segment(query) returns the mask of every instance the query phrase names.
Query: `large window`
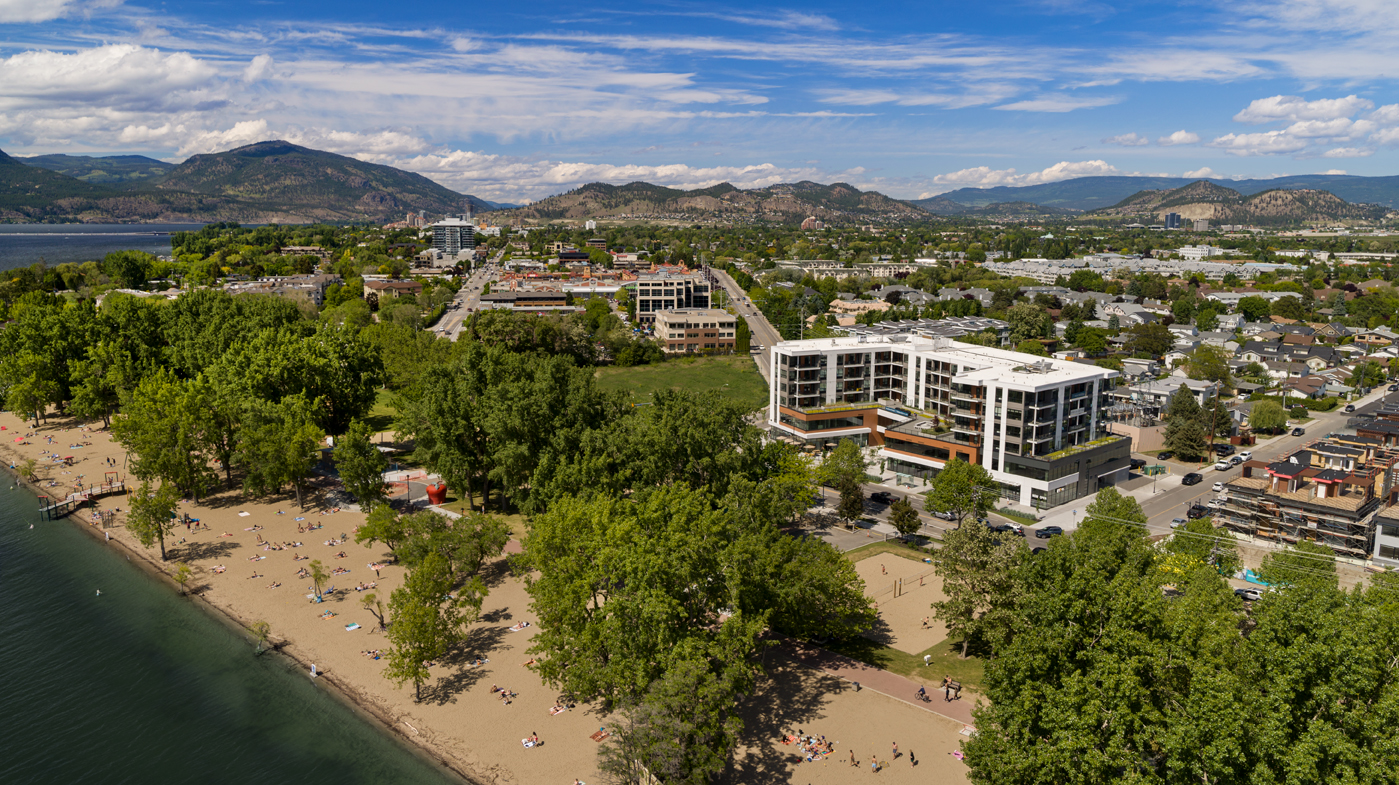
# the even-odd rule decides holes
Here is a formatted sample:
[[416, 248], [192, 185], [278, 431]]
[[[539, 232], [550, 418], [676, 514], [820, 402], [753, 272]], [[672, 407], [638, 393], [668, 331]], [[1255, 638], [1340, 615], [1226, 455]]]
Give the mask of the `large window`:
[[864, 419], [860, 417], [847, 417], [833, 418], [811, 421], [804, 420], [782, 412], [779, 418], [780, 422], [793, 428], [805, 431], [820, 431], [864, 427]]
[[1382, 535], [1388, 537], [1399, 538], [1399, 524], [1380, 524], [1379, 528]]
[[1392, 560], [1399, 560], [1399, 547], [1391, 546], [1381, 545], [1379, 549], [1379, 557]]

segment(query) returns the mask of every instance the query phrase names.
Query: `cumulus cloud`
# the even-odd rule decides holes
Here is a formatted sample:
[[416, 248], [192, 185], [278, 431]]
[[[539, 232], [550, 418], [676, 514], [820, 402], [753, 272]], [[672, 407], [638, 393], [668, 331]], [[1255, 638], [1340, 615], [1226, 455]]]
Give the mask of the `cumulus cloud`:
[[147, 108], [166, 103], [176, 93], [214, 86], [218, 71], [211, 65], [184, 52], [164, 53], [156, 49], [127, 44], [97, 46], [71, 54], [44, 50], [23, 52], [0, 61], [0, 107], [12, 108], [50, 103], [70, 105], [77, 103], [99, 106], [131, 106], [135, 103]]
[[1122, 171], [1102, 160], [1077, 162], [1061, 162], [1040, 171], [1021, 174], [1014, 168], [995, 170], [985, 166], [975, 167], [935, 176], [932, 181], [938, 186], [968, 187], [1023, 186], [1052, 182], [1079, 177], [1121, 175]]
[[1255, 124], [1284, 120], [1294, 121], [1309, 120], [1330, 120], [1349, 117], [1360, 111], [1374, 107], [1373, 102], [1351, 95], [1343, 98], [1308, 101], [1298, 96], [1279, 95], [1255, 100], [1232, 118], [1238, 122]]
[[1161, 146], [1170, 146], [1195, 144], [1201, 141], [1201, 137], [1197, 134], [1181, 130], [1158, 139], [1157, 144]]
[[1207, 166], [1200, 169], [1184, 172], [1181, 176], [1186, 179], [1220, 179], [1222, 176]]
[[1134, 132], [1102, 139], [1102, 143], [1127, 147], [1140, 146], [1144, 146], [1150, 144], [1149, 139]]
[[81, 4], [72, 0], [0, 0], [0, 23], [33, 23], [49, 21], [68, 15], [79, 8]]
[[260, 54], [255, 57], [243, 72], [242, 78], [245, 83], [251, 83], [260, 80], [270, 69], [274, 60], [270, 55], [264, 54]]

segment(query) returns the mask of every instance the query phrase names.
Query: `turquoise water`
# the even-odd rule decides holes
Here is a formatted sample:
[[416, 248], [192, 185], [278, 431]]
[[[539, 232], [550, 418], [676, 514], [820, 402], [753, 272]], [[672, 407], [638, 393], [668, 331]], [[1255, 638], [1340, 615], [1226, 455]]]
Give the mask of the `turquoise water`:
[[8, 487], [8, 478], [0, 488], [0, 686], [0, 784], [21, 785], [56, 783], [282, 783], [315, 784], [394, 783], [436, 785], [459, 782], [335, 700], [286, 659], [272, 655], [256, 657], [248, 640], [126, 561], [121, 552], [91, 538], [69, 521], [38, 522], [34, 497]]

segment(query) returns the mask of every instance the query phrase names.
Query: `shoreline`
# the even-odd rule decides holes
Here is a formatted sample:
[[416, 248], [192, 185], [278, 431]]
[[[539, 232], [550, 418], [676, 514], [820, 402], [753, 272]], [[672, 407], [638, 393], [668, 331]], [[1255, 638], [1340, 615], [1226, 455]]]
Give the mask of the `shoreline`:
[[[388, 644], [361, 598], [372, 589], [383, 602], [403, 580], [406, 569], [394, 563], [374, 569], [389, 554], [384, 547], [355, 545], [350, 532], [364, 521], [362, 513], [333, 507], [339, 489], [322, 480], [308, 489], [303, 510], [290, 492], [263, 498], [245, 498], [239, 489], [219, 488], [197, 504], [182, 499], [175, 510], [200, 521], [200, 526], [166, 535], [167, 560], [161, 561], [158, 548], [143, 548], [123, 526], [129, 498], [124, 493], [95, 500], [73, 521], [103, 543], [117, 542], [130, 560], [178, 591], [169, 570], [181, 562], [193, 568], [190, 584], [198, 608], [237, 628], [243, 641], [252, 620], [268, 621], [286, 665], [306, 675], [314, 662], [330, 695], [451, 779], [476, 785], [599, 782], [597, 731], [614, 720], [599, 704], [576, 704], [559, 713], [550, 710], [562, 700], [528, 665], [537, 622], [523, 577], [514, 574], [504, 556], [487, 563], [480, 575], [490, 589], [478, 619], [466, 627], [460, 644], [433, 665], [419, 701], [412, 685], [397, 686], [386, 678], [375, 652]], [[718, 783], [781, 782], [833, 785], [847, 781], [844, 766], [811, 765], [778, 741], [801, 729], [815, 729], [864, 759], [894, 739], [914, 743], [928, 765], [886, 770], [888, 784], [966, 785], [965, 766], [949, 757], [960, 747], [962, 724], [872, 689], [862, 691], [823, 669], [778, 656], [738, 709], [745, 727]], [[9, 413], [0, 413], [0, 443], [7, 465], [35, 458], [37, 483], [10, 474], [32, 495], [61, 497], [97, 482], [127, 456], [105, 428], [55, 416], [36, 430]], [[316, 605], [297, 568], [314, 557], [336, 573]], [[116, 512], [108, 529], [85, 515], [95, 509]], [[544, 742], [540, 750], [522, 748], [520, 739], [538, 733]], [[497, 684], [509, 690], [512, 700], [502, 700]]]
[[[445, 774], [469, 785], [488, 785], [497, 779], [481, 779], [434, 745], [419, 731], [405, 721], [395, 719], [356, 689], [326, 673], [312, 679], [318, 686], [324, 684], [326, 693], [347, 709], [412, 753], [425, 759]], [[74, 519], [76, 511], [60, 517], [33, 522], [71, 525], [101, 545], [111, 546], [141, 573], [175, 591], [180, 588], [153, 552], [134, 547], [119, 537], [108, 538], [104, 535], [108, 530]], [[184, 595], [198, 611], [222, 624], [245, 638], [251, 623], [232, 608], [211, 601], [204, 596], [200, 586], [188, 590]], [[276, 640], [269, 638], [269, 649], [259, 656], [280, 657], [291, 669], [309, 677], [310, 662], [297, 654], [294, 640], [279, 635]], [[0, 466], [31, 499], [34, 505], [31, 514], [37, 518], [42, 496], [49, 496], [42, 487], [21, 476], [19, 470], [1, 462]], [[15, 452], [7, 443], [0, 451], [13, 459]], [[111, 498], [127, 498], [131, 492], [130, 488]], [[400, 724], [406, 725], [412, 732], [399, 728]], [[89, 501], [89, 509], [96, 506], [96, 501]]]

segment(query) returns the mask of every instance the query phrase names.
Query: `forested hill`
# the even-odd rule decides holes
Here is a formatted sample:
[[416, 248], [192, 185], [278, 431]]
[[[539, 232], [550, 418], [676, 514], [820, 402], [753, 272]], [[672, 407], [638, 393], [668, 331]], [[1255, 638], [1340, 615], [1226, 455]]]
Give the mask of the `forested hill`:
[[686, 191], [640, 182], [618, 186], [602, 183], [593, 183], [508, 212], [503, 215], [538, 220], [620, 217], [693, 219], [700, 218], [750, 220], [796, 223], [813, 216], [828, 222], [917, 220], [928, 215], [909, 204], [877, 192], [865, 192], [845, 183], [825, 185], [807, 181], [746, 190], [724, 183], [707, 188]]
[[[1109, 207], [1143, 190], [1171, 190], [1187, 186], [1196, 180], [1188, 178], [1159, 177], [1104, 176], [1079, 178], [1029, 186], [1001, 186], [990, 188], [962, 188], [942, 194], [937, 198], [973, 207], [983, 207], [994, 203], [1029, 202], [1043, 206], [1079, 210], [1091, 210]], [[1212, 179], [1212, 183], [1249, 195], [1276, 189], [1304, 189], [1329, 191], [1347, 202], [1378, 204], [1399, 210], [1399, 176], [1298, 175], [1267, 179]]]
[[[116, 167], [110, 158], [75, 162], [76, 156], [48, 156], [35, 167], [0, 152], [0, 221], [187, 222], [298, 223], [401, 220], [406, 213], [422, 210], [432, 217], [493, 209], [483, 200], [454, 192], [418, 174], [278, 141], [271, 140], [220, 153], [193, 156], [182, 164], [162, 170], [138, 156], [124, 162], [123, 181], [111, 182]], [[44, 167], [63, 169], [84, 178], [73, 177]], [[138, 169], [151, 176], [137, 179]]]

